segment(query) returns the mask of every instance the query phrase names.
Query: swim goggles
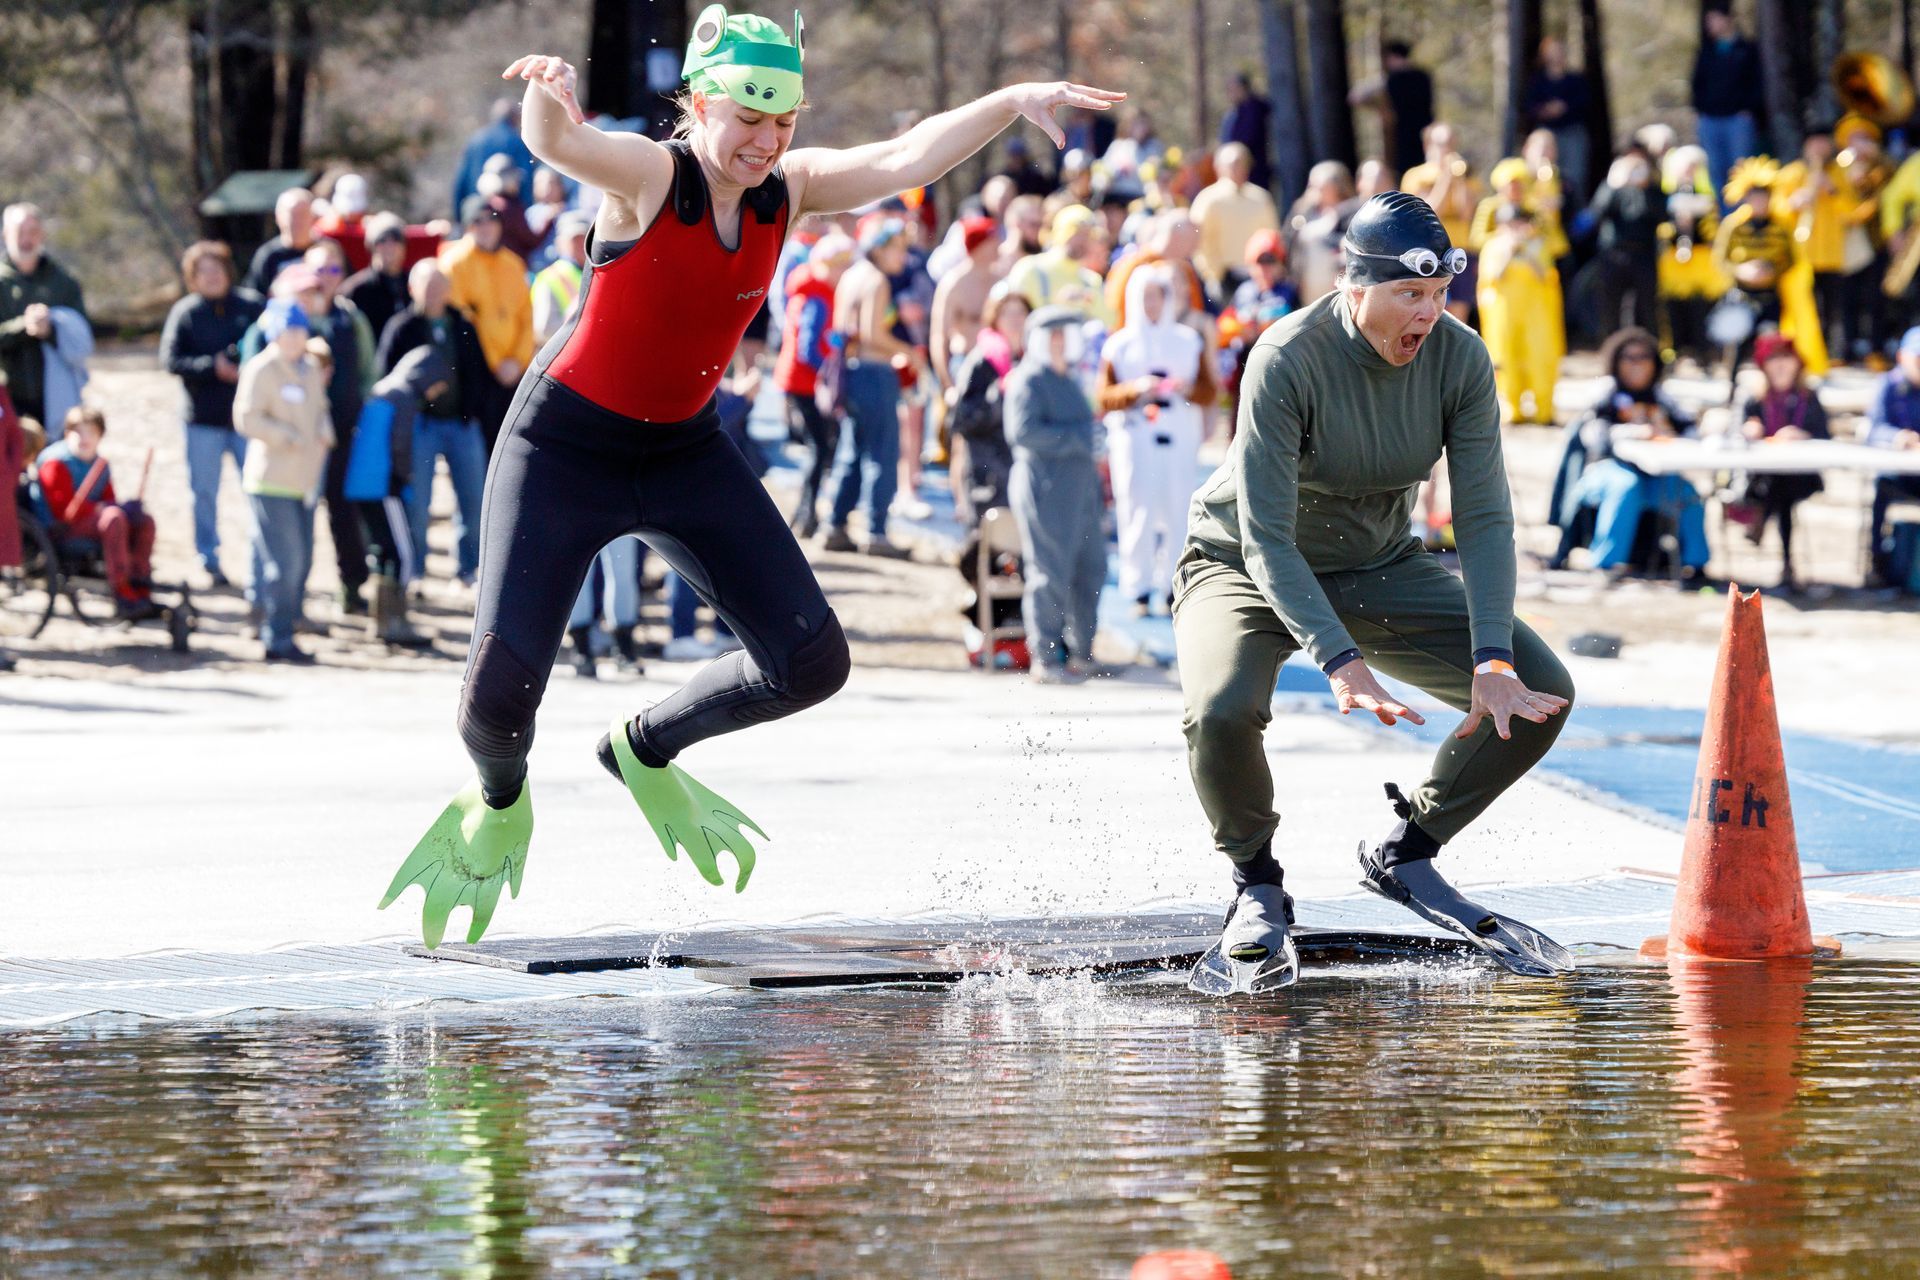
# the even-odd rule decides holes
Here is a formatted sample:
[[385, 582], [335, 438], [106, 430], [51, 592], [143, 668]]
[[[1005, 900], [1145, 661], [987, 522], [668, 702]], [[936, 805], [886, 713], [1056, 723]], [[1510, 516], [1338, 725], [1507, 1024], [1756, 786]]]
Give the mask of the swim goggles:
[[1397, 261], [1416, 276], [1430, 278], [1443, 272], [1455, 276], [1462, 274], [1466, 269], [1468, 261], [1466, 250], [1454, 246], [1441, 255], [1428, 248], [1409, 249], [1397, 255], [1372, 254], [1359, 251], [1348, 242], [1342, 245], [1348, 255], [1384, 261]]

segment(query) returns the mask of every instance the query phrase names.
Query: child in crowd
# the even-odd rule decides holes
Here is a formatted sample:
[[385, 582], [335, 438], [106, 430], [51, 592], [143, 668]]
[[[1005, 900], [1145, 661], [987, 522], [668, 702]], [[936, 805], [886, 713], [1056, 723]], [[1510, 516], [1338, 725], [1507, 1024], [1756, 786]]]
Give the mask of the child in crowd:
[[331, 371], [326, 342], [311, 337], [308, 317], [294, 298], [280, 298], [269, 306], [259, 323], [266, 346], [243, 365], [235, 396], [235, 428], [249, 441], [242, 480], [255, 516], [255, 552], [262, 571], [254, 590], [262, 615], [261, 636], [267, 661], [309, 662], [313, 659], [294, 644], [294, 629], [301, 612], [301, 590], [312, 554], [313, 532], [312, 498], [320, 483], [335, 436], [329, 413], [327, 386]]
[[406, 617], [405, 588], [420, 572], [413, 558], [413, 541], [407, 513], [415, 428], [424, 406], [446, 393], [454, 378], [452, 366], [438, 348], [429, 344], [406, 352], [388, 375], [376, 382], [358, 417], [341, 489], [359, 519], [366, 546], [370, 605], [368, 637], [395, 647], [428, 648], [432, 641], [414, 630]]
[[121, 503], [115, 495], [110, 467], [98, 452], [107, 424], [100, 409], [77, 404], [64, 416], [64, 438], [45, 448], [36, 458], [35, 477], [56, 541], [98, 540], [119, 616], [133, 622], [157, 616], [160, 611], [151, 599], [150, 562], [156, 527], [137, 501]]
[[[1755, 356], [1768, 381], [1762, 394], [1746, 398], [1740, 410], [1741, 431], [1748, 440], [1758, 443], [1770, 441], [1786, 442], [1830, 438], [1827, 415], [1817, 395], [1805, 382], [1805, 367], [1793, 342], [1780, 333], [1767, 333], [1756, 339]], [[1799, 590], [1792, 560], [1793, 508], [1823, 489], [1822, 478], [1816, 473], [1752, 473], [1745, 482], [1744, 501], [1728, 510], [1746, 524], [1749, 541], [1758, 545], [1770, 520], [1778, 524], [1782, 554], [1781, 589], [1790, 593]]]

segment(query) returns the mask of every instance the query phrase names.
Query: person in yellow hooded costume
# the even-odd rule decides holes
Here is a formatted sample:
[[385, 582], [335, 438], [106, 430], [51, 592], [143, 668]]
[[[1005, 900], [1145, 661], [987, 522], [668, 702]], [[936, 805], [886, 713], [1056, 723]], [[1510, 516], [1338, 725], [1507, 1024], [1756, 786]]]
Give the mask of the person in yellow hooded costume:
[[1878, 225], [1880, 196], [1893, 172], [1879, 150], [1881, 130], [1866, 118], [1849, 113], [1829, 132], [1821, 130], [1808, 134], [1801, 159], [1783, 169], [1775, 190], [1797, 214], [1796, 237], [1813, 273], [1815, 301], [1827, 333], [1844, 357], [1864, 355], [1876, 345], [1879, 327], [1878, 287], [1885, 270]]
[[1476, 295], [1483, 339], [1493, 360], [1497, 393], [1509, 422], [1553, 423], [1554, 419], [1554, 388], [1566, 345], [1561, 281], [1548, 245], [1533, 216], [1521, 205], [1506, 203], [1490, 216], [1494, 226], [1480, 253]]
[[1530, 215], [1550, 257], [1556, 264], [1571, 252], [1559, 215], [1560, 199], [1558, 180], [1550, 168], [1537, 170], [1522, 157], [1508, 157], [1495, 164], [1489, 175], [1490, 195], [1480, 201], [1476, 209], [1466, 247], [1474, 253], [1482, 250], [1498, 228], [1497, 214], [1503, 206], [1512, 205], [1522, 208]]
[[1829, 358], [1814, 299], [1812, 266], [1795, 237], [1792, 221], [1773, 212], [1773, 194], [1780, 177], [1780, 166], [1768, 157], [1749, 157], [1736, 164], [1723, 191], [1726, 201], [1734, 206], [1722, 222], [1714, 241], [1713, 260], [1758, 308], [1761, 323], [1775, 322], [1801, 353], [1809, 376], [1823, 376], [1829, 368]]

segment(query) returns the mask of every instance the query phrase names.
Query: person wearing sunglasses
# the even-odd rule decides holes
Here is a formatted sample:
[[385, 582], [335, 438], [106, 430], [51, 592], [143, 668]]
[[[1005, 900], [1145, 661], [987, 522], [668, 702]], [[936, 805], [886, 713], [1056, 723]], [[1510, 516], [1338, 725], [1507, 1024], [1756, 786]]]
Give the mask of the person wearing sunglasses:
[[[1409, 799], [1388, 783], [1398, 819], [1381, 842], [1359, 847], [1365, 885], [1471, 941], [1514, 971], [1544, 976], [1572, 963], [1554, 942], [1459, 895], [1435, 870], [1434, 857], [1543, 756], [1558, 735], [1574, 693], [1568, 674], [1546, 644], [1515, 616], [1514, 523], [1501, 447], [1493, 368], [1482, 340], [1446, 311], [1450, 289], [1467, 264], [1429, 205], [1414, 195], [1388, 191], [1358, 209], [1344, 239], [1345, 268], [1336, 290], [1269, 327], [1253, 346], [1242, 387], [1235, 445], [1227, 461], [1196, 497], [1175, 586], [1174, 614], [1191, 774], [1218, 849], [1231, 860], [1237, 896], [1219, 944], [1194, 968], [1193, 988], [1213, 994], [1270, 990], [1292, 983], [1298, 966], [1287, 932], [1291, 912], [1273, 842], [1280, 825], [1262, 739], [1281, 663], [1300, 650], [1322, 669], [1341, 714], [1368, 713], [1387, 726], [1425, 719], [1379, 683], [1376, 668], [1465, 713]], [[1449, 572], [1410, 531], [1410, 517], [1420, 486], [1444, 456], [1452, 479], [1455, 529], [1464, 580]]]

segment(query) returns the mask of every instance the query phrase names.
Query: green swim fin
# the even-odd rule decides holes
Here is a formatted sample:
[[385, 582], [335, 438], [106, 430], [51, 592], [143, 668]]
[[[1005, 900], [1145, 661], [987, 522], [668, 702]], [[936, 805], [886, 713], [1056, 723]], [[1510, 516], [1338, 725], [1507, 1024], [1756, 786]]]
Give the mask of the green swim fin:
[[387, 908], [410, 884], [420, 883], [425, 891], [421, 935], [427, 948], [436, 948], [443, 938], [451, 911], [461, 904], [472, 908], [467, 942], [478, 942], [491, 920], [503, 884], [518, 898], [533, 827], [529, 782], [524, 782], [514, 804], [502, 810], [487, 807], [477, 779], [456, 795], [426, 833], [394, 877], [378, 907]]
[[717, 887], [725, 882], [716, 860], [722, 850], [733, 853], [739, 872], [735, 892], [743, 891], [755, 866], [756, 852], [741, 830], [747, 828], [766, 840], [766, 833], [736, 806], [700, 783], [673, 762], [661, 769], [647, 767], [636, 757], [629, 743], [625, 720], [616, 720], [607, 736], [620, 777], [643, 812], [669, 858], [678, 861], [677, 848], [684, 848], [703, 879]]

